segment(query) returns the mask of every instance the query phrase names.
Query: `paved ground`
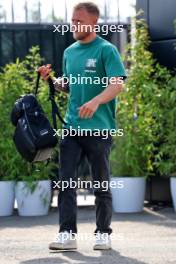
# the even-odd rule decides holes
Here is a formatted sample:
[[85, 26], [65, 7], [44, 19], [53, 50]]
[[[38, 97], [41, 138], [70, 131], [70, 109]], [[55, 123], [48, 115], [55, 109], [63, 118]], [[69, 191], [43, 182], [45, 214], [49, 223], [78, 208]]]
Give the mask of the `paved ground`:
[[[114, 235], [113, 246], [113, 250], [101, 252], [92, 250], [93, 242], [93, 235], [91, 240], [83, 241], [81, 235], [78, 244], [79, 247], [77, 252], [49, 252], [48, 248], [48, 244], [52, 239], [58, 228], [58, 216], [56, 208], [52, 208], [48, 216], [42, 217], [19, 217], [16, 212], [12, 217], [0, 217], [0, 264], [44, 264], [42, 263], [52, 264], [58, 263], [63, 264], [68, 264], [72, 263], [77, 264], [112, 264], [116, 263], [123, 264], [176, 264], [176, 213], [174, 213], [172, 208], [168, 208], [155, 212], [145, 207], [144, 212], [139, 214], [114, 214], [112, 226], [114, 230]], [[94, 222], [95, 218], [94, 207], [80, 207], [78, 211], [78, 215], [79, 231], [80, 235], [86, 233], [91, 234], [95, 227]]]

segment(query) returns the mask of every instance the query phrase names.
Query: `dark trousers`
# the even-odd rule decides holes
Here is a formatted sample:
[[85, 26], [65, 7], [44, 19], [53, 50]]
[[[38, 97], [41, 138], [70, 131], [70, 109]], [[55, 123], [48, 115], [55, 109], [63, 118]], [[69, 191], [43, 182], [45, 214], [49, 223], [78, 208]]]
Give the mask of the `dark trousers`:
[[[67, 136], [62, 139], [60, 145], [60, 179], [58, 180], [70, 181], [70, 177], [73, 180], [77, 180], [76, 171], [83, 151], [86, 156], [90, 164], [93, 181], [97, 181], [101, 182], [110, 180], [109, 159], [110, 150], [112, 142], [112, 137], [109, 135], [107, 139], [105, 139], [101, 136]], [[76, 188], [68, 188], [63, 190], [59, 190], [58, 198], [59, 218], [60, 228], [59, 232], [66, 231], [70, 232], [77, 233], [77, 209]], [[95, 233], [99, 231], [99, 232], [111, 234], [112, 230], [110, 227], [112, 214], [112, 198], [110, 189], [106, 190], [102, 188], [94, 188], [95, 201], [96, 211], [96, 228]]]

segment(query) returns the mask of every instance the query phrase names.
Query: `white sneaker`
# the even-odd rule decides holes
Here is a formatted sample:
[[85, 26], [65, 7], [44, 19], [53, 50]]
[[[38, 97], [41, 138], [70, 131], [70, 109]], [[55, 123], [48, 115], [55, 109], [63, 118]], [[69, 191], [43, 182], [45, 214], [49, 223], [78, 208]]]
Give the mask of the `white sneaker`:
[[93, 249], [96, 250], [107, 250], [111, 249], [111, 242], [110, 235], [107, 233], [102, 233], [98, 232], [96, 235], [95, 245], [94, 245]]
[[49, 249], [52, 250], [68, 250], [77, 249], [77, 243], [76, 238], [73, 234], [66, 231], [58, 233], [55, 239], [52, 243], [49, 244]]

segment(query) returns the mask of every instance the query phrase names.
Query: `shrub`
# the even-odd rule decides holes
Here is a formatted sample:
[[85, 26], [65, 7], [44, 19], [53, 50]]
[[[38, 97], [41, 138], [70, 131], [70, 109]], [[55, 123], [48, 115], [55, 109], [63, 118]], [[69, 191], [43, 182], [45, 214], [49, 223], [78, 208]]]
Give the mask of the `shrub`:
[[[16, 100], [20, 95], [34, 92], [35, 85], [36, 81], [36, 68], [40, 66], [43, 60], [40, 56], [38, 47], [33, 47], [23, 61], [19, 61], [18, 58], [15, 63], [11, 63], [5, 66], [0, 74], [0, 139], [1, 137], [0, 144], [1, 161], [0, 164], [0, 180], [31, 180], [47, 179], [52, 171], [54, 165], [52, 162], [47, 166], [43, 163], [38, 164], [33, 166], [21, 158], [16, 149], [12, 139], [14, 131], [14, 128], [10, 121], [10, 115], [13, 105]], [[47, 83], [41, 82], [38, 98], [42, 105], [51, 122], [51, 108], [50, 103], [48, 100], [48, 88]], [[59, 93], [57, 99], [57, 103], [61, 105], [62, 112], [64, 112], [66, 99], [64, 94]]]
[[161, 95], [161, 88], [164, 92], [166, 84], [161, 87], [161, 79], [169, 81], [170, 75], [168, 70], [156, 63], [149, 49], [150, 40], [149, 39], [147, 26], [144, 20], [135, 20], [136, 29], [132, 34], [132, 39], [134, 40], [134, 44], [127, 47], [127, 51], [126, 60], [129, 66], [128, 78], [125, 87], [126, 87], [125, 92], [119, 96], [119, 103], [117, 119], [118, 125], [119, 127], [124, 129], [124, 137], [117, 137], [114, 141], [114, 146], [111, 155], [112, 174], [120, 176], [145, 176], [154, 174], [154, 170], [158, 165], [160, 154], [160, 149], [158, 149], [158, 142], [163, 137], [162, 133], [164, 119], [163, 119], [162, 114], [167, 115], [163, 111], [162, 105], [159, 99]]

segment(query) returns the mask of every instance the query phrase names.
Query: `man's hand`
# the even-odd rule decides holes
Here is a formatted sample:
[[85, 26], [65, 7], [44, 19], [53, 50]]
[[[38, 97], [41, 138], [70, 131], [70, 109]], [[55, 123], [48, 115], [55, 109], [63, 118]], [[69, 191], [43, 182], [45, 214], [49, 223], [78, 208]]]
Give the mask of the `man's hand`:
[[37, 70], [40, 74], [43, 80], [47, 81], [50, 76], [51, 70], [52, 72], [51, 65], [52, 64], [46, 64], [48, 65], [44, 65], [38, 68]]
[[86, 103], [79, 108], [79, 114], [80, 118], [91, 118], [95, 112], [101, 104], [105, 104], [112, 100], [113, 99], [120, 93], [123, 91], [123, 81], [121, 77], [115, 77], [115, 83], [110, 84], [106, 87], [104, 91], [95, 97], [91, 100]]
[[83, 105], [79, 108], [79, 114], [80, 118], [91, 118], [98, 108], [100, 104], [99, 100], [97, 99], [99, 98], [93, 98], [93, 99], [89, 101]]

